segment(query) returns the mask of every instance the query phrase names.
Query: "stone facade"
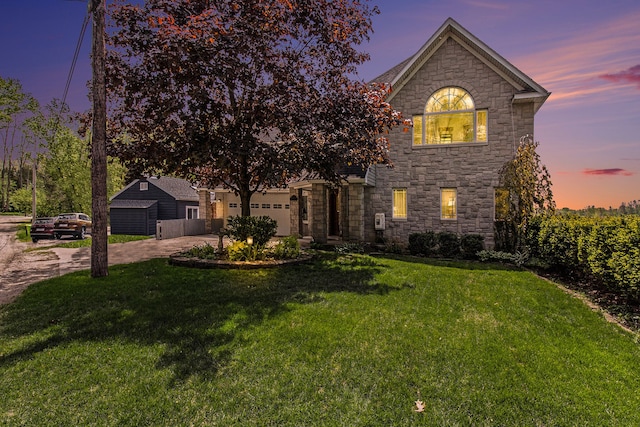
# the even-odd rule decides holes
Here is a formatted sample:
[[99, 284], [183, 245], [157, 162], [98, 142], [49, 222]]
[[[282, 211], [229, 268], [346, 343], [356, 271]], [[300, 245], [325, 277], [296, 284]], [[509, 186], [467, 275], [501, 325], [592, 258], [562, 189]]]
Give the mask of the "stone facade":
[[[506, 162], [512, 159], [521, 137], [534, 134], [534, 115], [550, 94], [485, 45], [452, 19], [448, 19], [415, 56], [405, 63], [394, 67], [375, 81], [392, 84], [393, 89], [388, 102], [406, 117], [422, 114], [430, 96], [440, 89], [447, 87], [461, 88], [472, 96], [475, 109], [487, 111], [487, 141], [413, 146], [413, 134], [396, 128], [389, 134], [392, 168], [379, 165], [370, 167], [370, 181], [357, 176], [340, 190], [340, 234], [343, 240], [374, 241], [382, 237], [406, 242], [411, 233], [429, 230], [453, 232], [459, 234], [479, 234], [485, 237], [485, 246], [494, 247], [495, 191], [499, 184], [499, 171]], [[314, 181], [305, 187], [311, 192], [310, 232], [315, 241], [324, 242], [327, 238], [327, 186]], [[444, 188], [456, 189], [457, 219], [441, 219], [440, 191]], [[392, 216], [394, 189], [407, 189], [407, 218], [397, 219]], [[385, 213], [385, 230], [375, 230], [375, 214]]]
[[[374, 237], [373, 212], [385, 212], [387, 220], [384, 237], [406, 240], [409, 234], [429, 230], [454, 232], [460, 234], [471, 233], [484, 235], [487, 246], [493, 246], [494, 196], [500, 169], [512, 157], [520, 137], [527, 134], [533, 135], [533, 105], [511, 103], [518, 90], [453, 38], [448, 38], [442, 45], [402, 88], [393, 99], [392, 105], [407, 116], [422, 113], [429, 97], [440, 88], [452, 86], [462, 88], [471, 94], [477, 109], [488, 109], [488, 142], [413, 146], [411, 133], [394, 130], [390, 135], [392, 168], [377, 166], [376, 186], [365, 188], [371, 195], [367, 208], [365, 240], [372, 241]], [[455, 188], [457, 192], [457, 220], [440, 219], [440, 192], [441, 188]], [[392, 192], [394, 188], [407, 188], [407, 219], [392, 219]]]

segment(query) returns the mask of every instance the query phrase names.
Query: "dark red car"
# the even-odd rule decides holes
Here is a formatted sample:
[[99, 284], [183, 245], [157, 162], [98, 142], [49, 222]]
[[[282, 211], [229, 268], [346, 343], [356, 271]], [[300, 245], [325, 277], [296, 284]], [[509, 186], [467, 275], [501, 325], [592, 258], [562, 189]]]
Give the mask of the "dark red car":
[[39, 217], [34, 220], [31, 227], [31, 238], [33, 243], [37, 243], [38, 240], [49, 239], [54, 239], [54, 225], [56, 218], [54, 217]]

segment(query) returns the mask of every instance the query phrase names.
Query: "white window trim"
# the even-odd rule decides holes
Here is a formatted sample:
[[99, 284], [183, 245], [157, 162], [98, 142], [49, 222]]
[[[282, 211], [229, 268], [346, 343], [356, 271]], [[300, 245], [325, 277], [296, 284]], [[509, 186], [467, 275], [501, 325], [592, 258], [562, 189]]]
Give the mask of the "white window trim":
[[185, 219], [189, 219], [189, 211], [195, 211], [195, 218], [191, 218], [194, 219], [199, 219], [199, 206], [186, 206], [185, 209]]

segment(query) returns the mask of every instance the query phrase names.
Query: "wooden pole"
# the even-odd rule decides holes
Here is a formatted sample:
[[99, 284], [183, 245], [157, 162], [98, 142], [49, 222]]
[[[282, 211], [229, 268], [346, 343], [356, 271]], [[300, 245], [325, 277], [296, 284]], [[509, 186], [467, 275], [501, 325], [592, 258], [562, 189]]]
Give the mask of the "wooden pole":
[[90, 0], [90, 9], [93, 15], [92, 50], [93, 83], [92, 87], [93, 103], [93, 117], [91, 155], [92, 195], [92, 214], [91, 277], [104, 277], [108, 275], [107, 226], [107, 167], [106, 144], [106, 98], [105, 75], [105, 0]]

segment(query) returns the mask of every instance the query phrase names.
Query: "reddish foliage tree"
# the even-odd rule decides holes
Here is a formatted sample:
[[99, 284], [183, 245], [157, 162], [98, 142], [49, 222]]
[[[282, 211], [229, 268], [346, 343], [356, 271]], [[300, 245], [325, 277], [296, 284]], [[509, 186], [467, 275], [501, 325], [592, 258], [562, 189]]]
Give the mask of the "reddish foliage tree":
[[368, 59], [368, 55], [355, 49], [371, 32], [371, 17], [379, 11], [360, 0], [244, 0], [240, 1], [146, 0], [143, 5], [131, 5], [115, 0], [110, 9], [110, 29], [107, 41], [107, 85], [110, 96], [111, 137], [110, 153], [119, 157], [137, 172], [154, 170], [194, 178], [208, 186], [222, 185], [240, 195], [243, 215], [250, 215], [250, 198], [254, 192], [283, 185], [303, 172], [312, 172], [333, 183], [339, 183], [341, 168], [347, 164], [364, 166], [388, 161], [388, 142], [383, 134], [403, 119], [385, 101], [386, 89], [355, 80], [356, 67]]

